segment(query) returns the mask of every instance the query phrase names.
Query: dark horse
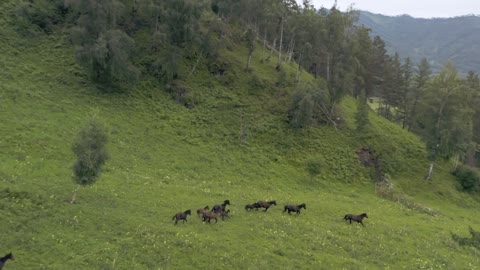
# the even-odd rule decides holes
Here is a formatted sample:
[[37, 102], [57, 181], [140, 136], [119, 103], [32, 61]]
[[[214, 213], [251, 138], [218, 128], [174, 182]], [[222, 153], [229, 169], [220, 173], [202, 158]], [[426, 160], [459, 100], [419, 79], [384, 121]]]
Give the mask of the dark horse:
[[346, 221], [350, 221], [350, 225], [352, 222], [352, 220], [357, 222], [363, 225], [364, 226], [363, 222], [361, 221], [365, 218], [369, 218], [368, 217], [367, 213], [363, 213], [360, 215], [346, 214], [344, 217], [344, 218]]
[[6, 261], [10, 259], [10, 260], [14, 260], [14, 257], [12, 253], [11, 252], [9, 253], [3, 257], [0, 258], [0, 269], [2, 269], [6, 262]]
[[249, 204], [245, 205], [245, 210], [257, 210], [262, 207], [257, 203], [252, 203], [254, 204]]
[[276, 205], [276, 201], [274, 200], [268, 202], [262, 201], [258, 201], [257, 203], [261, 208], [265, 208], [264, 212], [265, 210], [266, 212], [271, 205]]
[[296, 212], [298, 216], [299, 213], [300, 215], [300, 209], [302, 208], [306, 209], [306, 205], [307, 204], [303, 203], [299, 205], [285, 205], [283, 213], [284, 212], [288, 211], [289, 215], [290, 213], [291, 212]]
[[188, 211], [182, 212], [184, 213], [180, 212], [176, 214], [172, 217], [172, 220], [175, 220], [175, 226], [179, 220], [183, 220], [183, 224], [186, 220], [187, 222], [187, 216], [190, 215], [191, 215], [191, 210], [186, 210]]
[[225, 200], [221, 205], [214, 205], [212, 209], [213, 212], [225, 211], [226, 205], [230, 205], [230, 201], [229, 200]]
[[203, 214], [204, 213], [209, 211], [209, 206], [205, 206], [204, 208], [201, 208], [196, 211], [196, 212], [198, 216], [202, 216]]

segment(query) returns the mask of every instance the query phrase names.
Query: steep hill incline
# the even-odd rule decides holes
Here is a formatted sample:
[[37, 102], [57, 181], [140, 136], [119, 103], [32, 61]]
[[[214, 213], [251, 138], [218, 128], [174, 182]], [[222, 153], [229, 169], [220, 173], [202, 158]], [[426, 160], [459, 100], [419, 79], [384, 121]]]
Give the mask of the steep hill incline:
[[[51, 36], [24, 37], [15, 32], [8, 20], [14, 0], [0, 2], [0, 171], [0, 227], [2, 231], [0, 256], [12, 251], [17, 260], [6, 263], [9, 270], [66, 269], [410, 269], [480, 269], [479, 250], [462, 246], [452, 239], [452, 233], [468, 237], [468, 225], [479, 231], [477, 213], [480, 203], [472, 196], [457, 192], [447, 164], [438, 164], [431, 182], [421, 180], [427, 165], [424, 147], [418, 138], [371, 113], [373, 132], [365, 138], [354, 132], [355, 99], [346, 98], [341, 105], [345, 122], [337, 131], [331, 127], [320, 127], [294, 133], [285, 122], [286, 109], [295, 86], [277, 87], [279, 76], [274, 62], [260, 61], [262, 53], [259, 48], [254, 54], [253, 73], [244, 73], [247, 50], [239, 45], [222, 53], [222, 59], [229, 68], [226, 76], [214, 76], [204, 67], [189, 79], [177, 82], [175, 87], [189, 92], [188, 101], [196, 106], [187, 108], [151, 78], [144, 78], [136, 89], [124, 94], [107, 94], [99, 92], [74, 61], [74, 51], [67, 41], [69, 37], [58, 28]], [[76, 161], [70, 147], [76, 135], [93, 114], [109, 128], [108, 150], [111, 157], [97, 183], [79, 190], [76, 204], [68, 203], [76, 186], [72, 181], [71, 165]], [[215, 224], [204, 224], [195, 214], [188, 217], [188, 222], [173, 225], [172, 217], [175, 213], [220, 203], [229, 198], [230, 217]], [[394, 185], [393, 191], [384, 189], [371, 179], [372, 169], [363, 167], [355, 151], [368, 146], [377, 149]], [[266, 211], [245, 211], [244, 206], [259, 200], [276, 200], [277, 204]], [[369, 218], [364, 220], [365, 226], [347, 223], [342, 217], [349, 212], [357, 214], [367, 211]], [[299, 216], [283, 213], [284, 205], [306, 203]], [[296, 66], [285, 64], [285, 78], [292, 81]], [[312, 164], [320, 170], [309, 174]], [[305, 74], [302, 81], [314, 80]]]
[[360, 15], [359, 24], [372, 29], [372, 35], [379, 35], [386, 43], [390, 52], [398, 52], [402, 58], [411, 57], [417, 64], [424, 56], [430, 61], [434, 70], [438, 71], [447, 61], [451, 60], [462, 73], [466, 73], [471, 70], [480, 72], [480, 17], [476, 16], [469, 16], [450, 18], [446, 19], [442, 18], [426, 19], [414, 18], [406, 15], [393, 17], [361, 11]]

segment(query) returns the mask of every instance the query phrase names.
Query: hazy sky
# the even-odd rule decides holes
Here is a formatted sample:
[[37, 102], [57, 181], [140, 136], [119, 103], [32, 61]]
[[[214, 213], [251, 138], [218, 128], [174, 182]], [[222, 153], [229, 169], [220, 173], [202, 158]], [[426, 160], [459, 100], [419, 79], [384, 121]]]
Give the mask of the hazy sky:
[[[337, 7], [343, 11], [353, 3], [354, 9], [364, 10], [385, 15], [398, 15], [407, 14], [413, 17], [423, 18], [442, 17], [452, 17], [470, 14], [480, 15], [480, 0], [337, 0]], [[333, 6], [334, 0], [312, 0], [312, 2], [316, 8], [320, 8], [322, 6], [326, 8], [330, 8]], [[302, 0], [297, 0], [297, 2], [302, 3]]]

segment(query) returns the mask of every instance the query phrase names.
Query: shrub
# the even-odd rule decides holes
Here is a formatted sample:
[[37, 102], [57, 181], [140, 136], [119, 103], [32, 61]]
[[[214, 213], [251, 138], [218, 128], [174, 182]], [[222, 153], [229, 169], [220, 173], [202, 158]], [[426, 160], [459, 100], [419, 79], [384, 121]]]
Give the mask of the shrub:
[[290, 125], [293, 129], [298, 130], [307, 127], [312, 124], [313, 120], [313, 108], [314, 104], [311, 95], [308, 94], [302, 91], [299, 91], [293, 96], [292, 101], [288, 115]]
[[469, 231], [471, 235], [471, 238], [463, 237], [461, 237], [455, 234], [452, 234], [452, 238], [461, 245], [463, 246], [465, 245], [472, 246], [478, 249], [480, 249], [480, 231], [476, 231], [471, 227], [469, 225]]
[[72, 147], [73, 152], [77, 156], [77, 160], [72, 168], [74, 175], [74, 181], [80, 185], [89, 185], [95, 183], [95, 182], [100, 174], [102, 167], [108, 158], [108, 154], [105, 148], [108, 139], [104, 128], [95, 119], [91, 119], [88, 124], [88, 126], [80, 131]]
[[315, 159], [311, 159], [306, 162], [306, 167], [307, 171], [312, 178], [316, 176], [321, 173], [321, 170], [324, 165], [324, 161], [323, 160]]
[[15, 18], [14, 20], [17, 30], [26, 34], [33, 34], [41, 32], [49, 33], [52, 31], [52, 27], [62, 21], [67, 11], [66, 7], [64, 5], [63, 0], [31, 0], [29, 1], [22, 1], [14, 12]]
[[468, 192], [476, 192], [480, 191], [480, 176], [478, 172], [467, 166], [458, 166], [452, 173], [456, 178], [459, 183], [461, 191], [462, 190]]

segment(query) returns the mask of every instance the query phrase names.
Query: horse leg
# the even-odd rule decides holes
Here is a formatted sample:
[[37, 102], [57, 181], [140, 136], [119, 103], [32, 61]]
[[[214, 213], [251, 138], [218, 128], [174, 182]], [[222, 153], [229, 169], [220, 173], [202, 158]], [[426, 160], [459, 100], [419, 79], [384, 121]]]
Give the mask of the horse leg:
[[363, 223], [361, 220], [358, 222], [362, 224], [363, 227], [365, 225]]
[[215, 221], [215, 225], [218, 221], [219, 220], [215, 217], [216, 223]]

